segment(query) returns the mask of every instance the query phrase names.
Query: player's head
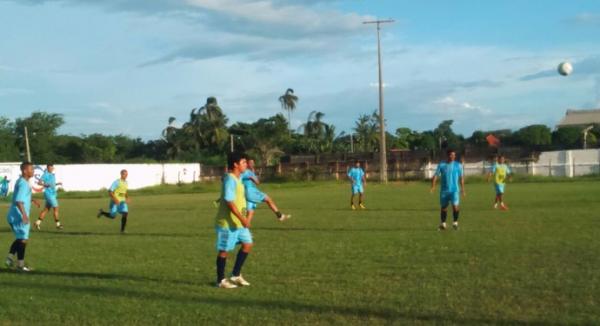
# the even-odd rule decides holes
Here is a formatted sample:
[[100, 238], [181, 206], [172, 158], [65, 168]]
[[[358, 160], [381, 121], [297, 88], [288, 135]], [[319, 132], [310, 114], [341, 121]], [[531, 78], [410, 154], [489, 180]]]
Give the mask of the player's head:
[[247, 169], [247, 156], [243, 153], [237, 152], [233, 152], [228, 155], [227, 162], [228, 167], [229, 171], [242, 173], [243, 172]]
[[448, 149], [447, 152], [447, 158], [449, 162], [452, 162], [456, 160], [456, 152], [452, 149]]
[[33, 165], [31, 162], [25, 161], [20, 166], [20, 170], [23, 177], [27, 179], [31, 178], [34, 174], [34, 170]]
[[120, 176], [122, 180], [126, 180], [128, 176], [128, 171], [124, 169], [120, 171]]
[[355, 163], [355, 167], [360, 168], [361, 166], [361, 164], [359, 160], [356, 160]]
[[499, 155], [498, 157], [498, 161], [501, 165], [502, 164], [505, 162], [505, 158], [504, 155]]
[[255, 160], [251, 157], [247, 157], [247, 167], [251, 169], [254, 169], [255, 164]]
[[54, 171], [54, 164], [50, 164], [52, 163], [48, 164], [47, 165], [46, 170], [51, 173], [55, 172]]

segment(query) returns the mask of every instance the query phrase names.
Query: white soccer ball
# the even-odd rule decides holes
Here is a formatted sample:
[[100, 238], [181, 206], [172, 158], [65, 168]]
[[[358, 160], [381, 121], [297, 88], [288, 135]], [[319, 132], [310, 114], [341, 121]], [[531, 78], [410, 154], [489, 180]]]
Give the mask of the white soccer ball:
[[567, 76], [571, 74], [573, 71], [573, 67], [571, 63], [567, 62], [563, 62], [559, 64], [558, 69], [559, 74], [563, 76]]

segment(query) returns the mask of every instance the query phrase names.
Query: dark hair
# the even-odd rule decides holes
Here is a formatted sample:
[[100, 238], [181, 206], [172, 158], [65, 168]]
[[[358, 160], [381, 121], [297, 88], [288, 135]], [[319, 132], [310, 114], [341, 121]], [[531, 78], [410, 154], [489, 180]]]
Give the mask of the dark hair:
[[235, 163], [239, 163], [238, 164], [244, 159], [247, 159], [247, 157], [244, 153], [238, 152], [233, 152], [229, 154], [228, 153], [227, 161], [227, 165], [229, 170], [233, 169]]
[[47, 168], [52, 167], [55, 165], [52, 163], [48, 163], [47, 166]]
[[448, 149], [446, 153], [448, 155], [451, 153], [455, 153], [457, 152], [453, 149]]
[[21, 172], [22, 172], [28, 167], [33, 165], [32, 163], [28, 161], [25, 161], [21, 163], [20, 168]]

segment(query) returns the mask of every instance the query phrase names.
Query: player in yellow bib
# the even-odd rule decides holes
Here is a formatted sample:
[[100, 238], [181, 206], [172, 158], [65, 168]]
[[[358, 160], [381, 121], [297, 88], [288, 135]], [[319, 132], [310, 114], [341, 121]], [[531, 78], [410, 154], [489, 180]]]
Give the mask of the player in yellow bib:
[[97, 217], [99, 218], [103, 216], [112, 219], [116, 218], [117, 214], [121, 214], [122, 217], [121, 222], [121, 233], [125, 233], [125, 228], [127, 223], [128, 213], [128, 204], [130, 200], [128, 194], [128, 185], [127, 180], [128, 174], [127, 170], [121, 170], [120, 174], [120, 178], [114, 181], [108, 191], [109, 196], [111, 200], [109, 204], [109, 211], [107, 212], [100, 208]]
[[503, 155], [499, 155], [491, 171], [488, 175], [488, 183], [491, 177], [495, 178], [494, 179], [494, 186], [496, 194], [494, 205], [494, 208], [497, 209], [499, 204], [502, 210], [508, 210], [508, 208], [505, 204], [503, 199], [505, 190], [505, 185], [506, 181], [512, 179], [512, 172], [509, 166], [505, 162], [505, 158]]
[[[219, 206], [215, 221], [215, 229], [217, 238], [216, 245], [218, 253], [216, 261], [217, 279], [217, 287], [222, 288], [235, 288], [239, 286], [246, 286], [251, 285], [241, 276], [241, 269], [253, 245], [252, 235], [249, 228], [252, 219], [246, 217], [247, 212], [245, 190], [244, 186], [241, 179], [241, 174], [247, 169], [247, 159], [244, 154], [236, 153], [231, 153], [228, 157], [228, 173], [223, 177], [223, 181]], [[230, 279], [225, 277], [225, 270], [228, 253], [234, 250], [238, 244], [241, 244]]]

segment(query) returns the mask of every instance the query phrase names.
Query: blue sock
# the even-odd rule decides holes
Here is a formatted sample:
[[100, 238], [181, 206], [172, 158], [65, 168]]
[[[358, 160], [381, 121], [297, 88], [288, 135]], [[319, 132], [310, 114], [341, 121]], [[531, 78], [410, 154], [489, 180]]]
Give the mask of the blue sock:
[[242, 267], [248, 255], [249, 254], [240, 249], [240, 251], [238, 253], [237, 257], [232, 274], [234, 276], [240, 276]]

